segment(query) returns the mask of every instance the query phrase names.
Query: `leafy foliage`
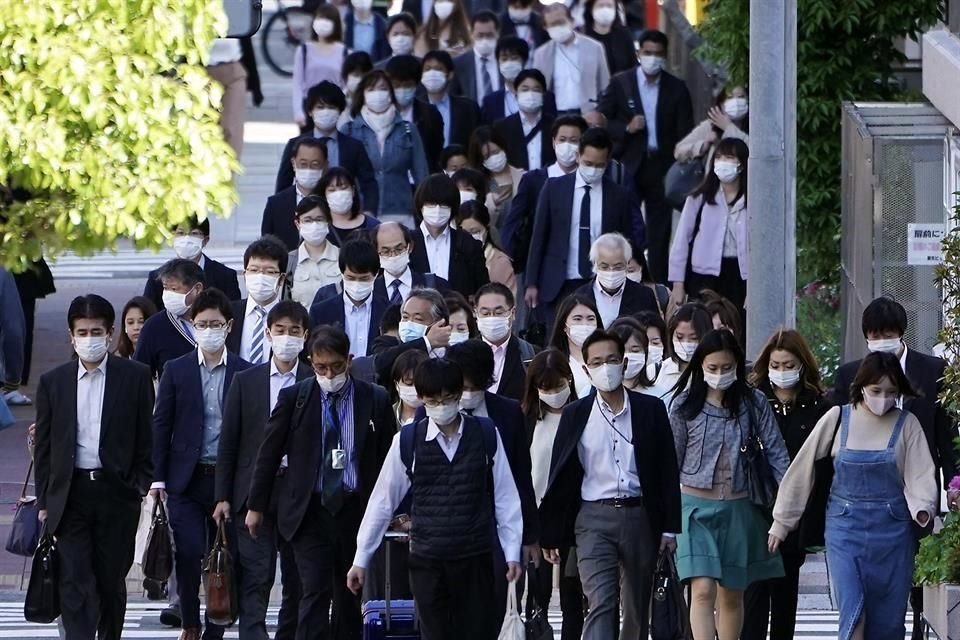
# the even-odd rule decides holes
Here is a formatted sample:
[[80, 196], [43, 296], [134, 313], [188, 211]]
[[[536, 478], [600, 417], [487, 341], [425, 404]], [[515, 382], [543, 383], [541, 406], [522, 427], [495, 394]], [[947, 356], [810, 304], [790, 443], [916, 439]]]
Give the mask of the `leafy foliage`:
[[960, 583], [960, 513], [949, 513], [944, 520], [944, 526], [939, 532], [925, 537], [921, 540], [919, 550], [915, 560], [914, 582], [919, 585], [928, 585], [948, 583]]
[[942, 241], [943, 262], [937, 269], [937, 284], [941, 287], [944, 304], [943, 328], [940, 333], [940, 338], [945, 347], [945, 359], [947, 363], [945, 370], [941, 394], [939, 399], [945, 410], [955, 418], [960, 417], [960, 345], [960, 204], [956, 204], [953, 217], [954, 225]]
[[[903, 61], [903, 55], [896, 47], [898, 39], [917, 34], [940, 18], [941, 0], [798, 0], [797, 125], [797, 216], [799, 281], [837, 281], [839, 272], [841, 153], [841, 102], [853, 100], [892, 100], [900, 96], [900, 88], [892, 79], [893, 69]], [[711, 0], [701, 32], [705, 42], [700, 55], [727, 68], [732, 83], [745, 84], [749, 74], [749, 0]]]
[[138, 247], [160, 246], [169, 235], [169, 229], [190, 215], [227, 212], [236, 200], [231, 174], [240, 168], [217, 123], [222, 89], [210, 81], [202, 65], [216, 34], [226, 29], [226, 20], [218, 4], [203, 0], [37, 0], [30, 2], [0, 0], [0, 264], [18, 270], [44, 253], [52, 256], [69, 249], [85, 254], [113, 246], [118, 237], [130, 237]]
[[840, 364], [839, 353], [840, 349], [839, 340], [839, 307], [840, 303], [839, 286], [813, 282], [803, 287], [799, 292], [796, 311], [797, 317], [797, 327], [801, 334], [809, 337], [808, 343], [816, 358], [818, 368], [824, 382], [831, 383]]

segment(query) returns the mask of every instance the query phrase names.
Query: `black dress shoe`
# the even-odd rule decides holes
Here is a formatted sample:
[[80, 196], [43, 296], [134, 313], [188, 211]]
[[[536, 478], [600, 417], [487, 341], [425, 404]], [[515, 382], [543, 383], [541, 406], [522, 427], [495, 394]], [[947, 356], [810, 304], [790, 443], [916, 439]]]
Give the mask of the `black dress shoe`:
[[160, 613], [160, 623], [169, 627], [177, 628], [181, 627], [182, 619], [180, 609], [178, 604], [171, 604]]

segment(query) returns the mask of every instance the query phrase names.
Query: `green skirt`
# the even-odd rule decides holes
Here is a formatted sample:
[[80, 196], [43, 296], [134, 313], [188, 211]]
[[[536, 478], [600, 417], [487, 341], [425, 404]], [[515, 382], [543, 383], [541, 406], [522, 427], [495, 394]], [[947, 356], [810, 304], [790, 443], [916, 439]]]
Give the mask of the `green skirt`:
[[682, 494], [682, 511], [683, 533], [677, 537], [677, 570], [681, 580], [702, 577], [714, 578], [722, 587], [734, 590], [745, 590], [751, 583], [784, 576], [782, 561], [779, 554], [769, 554], [767, 543], [769, 525], [756, 507], [747, 498], [734, 500], [713, 500]]

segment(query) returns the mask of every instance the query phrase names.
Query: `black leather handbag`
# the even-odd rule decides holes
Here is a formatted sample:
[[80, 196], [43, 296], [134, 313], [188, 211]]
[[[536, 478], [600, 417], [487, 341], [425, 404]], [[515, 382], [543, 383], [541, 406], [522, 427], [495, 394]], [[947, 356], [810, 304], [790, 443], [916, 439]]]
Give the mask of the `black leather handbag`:
[[756, 430], [752, 399], [747, 398], [749, 430], [740, 450], [745, 463], [746, 476], [750, 501], [768, 513], [772, 511], [776, 498], [779, 485], [767, 458], [766, 450]]
[[31, 460], [22, 488], [20, 497], [18, 501], [11, 528], [5, 547], [8, 553], [25, 557], [32, 557], [36, 551], [40, 535], [41, 524], [38, 519], [38, 508], [36, 496], [26, 496], [26, 492], [33, 467], [33, 461]]
[[35, 553], [33, 557], [32, 569], [24, 603], [24, 619], [29, 622], [47, 624], [55, 621], [60, 615], [60, 604], [58, 580], [59, 576], [59, 562], [58, 551], [55, 539], [46, 529], [45, 524], [41, 530], [41, 536]]
[[814, 462], [814, 483], [798, 528], [800, 549], [816, 548], [825, 546], [825, 535], [826, 507], [831, 489], [834, 472], [834, 459], [832, 453], [837, 433], [839, 429], [842, 417], [842, 409], [830, 440], [829, 455]]
[[672, 552], [664, 551], [659, 554], [651, 591], [650, 620], [649, 630], [651, 640], [687, 640], [691, 638], [689, 620], [689, 614], [683, 592], [683, 587], [678, 577]]
[[702, 183], [705, 173], [704, 157], [684, 161], [677, 161], [673, 163], [666, 173], [664, 180], [665, 197], [674, 209], [682, 210], [688, 195]]
[[[527, 588], [531, 596], [532, 608], [528, 610], [524, 624], [526, 640], [554, 640], [554, 631], [548, 620], [547, 612], [539, 601], [537, 595], [537, 585], [539, 581], [531, 579], [542, 568], [534, 568], [532, 565], [527, 572]], [[552, 570], [552, 565], [549, 565], [549, 569]]]
[[152, 514], [152, 520], [145, 547], [141, 565], [143, 576], [143, 585], [148, 594], [157, 594], [161, 600], [167, 591], [167, 582], [173, 570], [173, 547], [171, 531], [163, 502], [158, 497], [154, 503]]

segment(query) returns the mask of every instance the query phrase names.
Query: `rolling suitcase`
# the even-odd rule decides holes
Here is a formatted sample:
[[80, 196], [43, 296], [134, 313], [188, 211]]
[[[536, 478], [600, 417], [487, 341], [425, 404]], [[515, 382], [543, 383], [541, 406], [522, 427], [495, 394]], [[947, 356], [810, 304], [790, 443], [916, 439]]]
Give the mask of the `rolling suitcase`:
[[409, 538], [407, 533], [389, 531], [385, 537], [385, 547], [386, 563], [384, 600], [369, 600], [362, 605], [363, 640], [419, 640], [420, 636], [416, 615], [414, 600], [391, 600], [391, 546], [396, 543], [407, 543]]

